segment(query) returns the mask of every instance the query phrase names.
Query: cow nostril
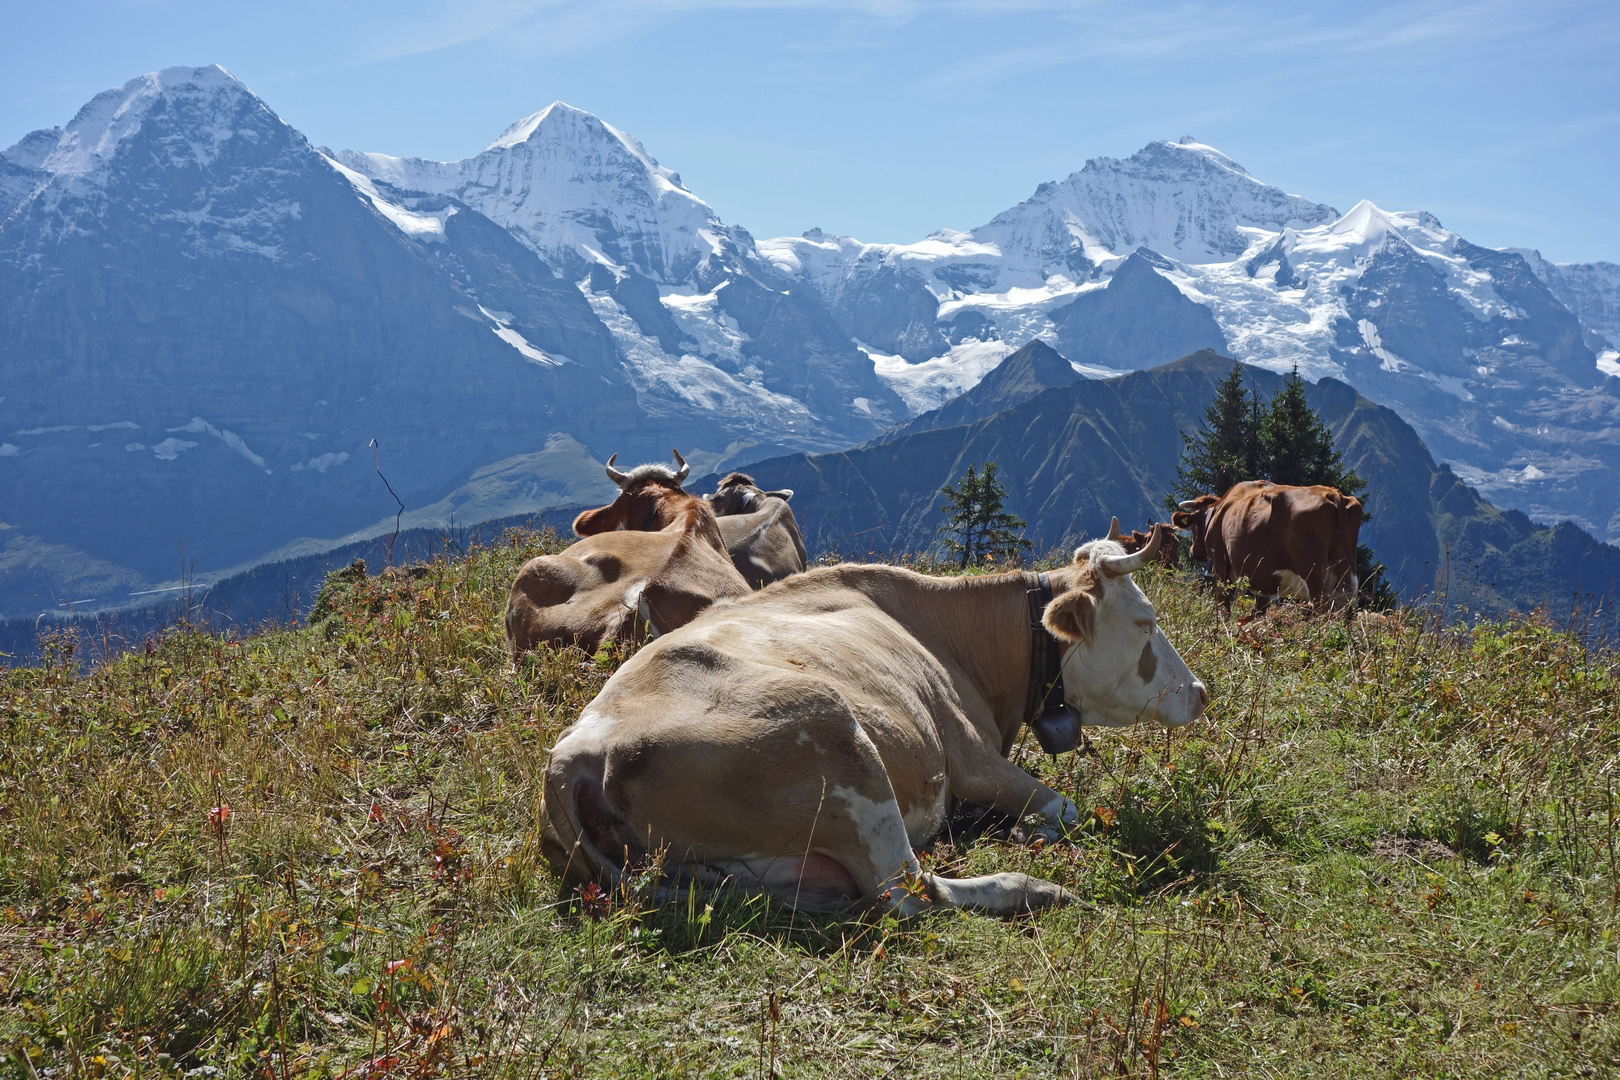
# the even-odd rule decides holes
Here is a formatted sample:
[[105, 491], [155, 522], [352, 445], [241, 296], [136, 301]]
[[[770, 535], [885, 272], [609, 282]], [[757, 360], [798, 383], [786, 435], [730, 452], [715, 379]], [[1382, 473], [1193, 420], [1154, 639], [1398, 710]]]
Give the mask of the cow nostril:
[[1195, 712], [1195, 716], [1203, 713], [1207, 708], [1209, 697], [1207, 689], [1200, 681], [1194, 684], [1197, 704]]

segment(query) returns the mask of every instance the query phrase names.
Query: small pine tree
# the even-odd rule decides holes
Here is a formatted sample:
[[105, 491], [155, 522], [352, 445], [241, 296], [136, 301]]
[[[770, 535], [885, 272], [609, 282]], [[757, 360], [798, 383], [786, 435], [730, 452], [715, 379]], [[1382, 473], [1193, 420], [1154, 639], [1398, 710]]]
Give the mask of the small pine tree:
[[1020, 535], [1026, 521], [1004, 510], [1006, 494], [996, 475], [998, 467], [994, 461], [983, 464], [982, 473], [975, 464], [954, 484], [947, 484], [939, 490], [947, 499], [941, 509], [946, 519], [939, 531], [948, 550], [959, 558], [959, 564], [963, 569], [982, 561], [986, 555], [1006, 562], [1033, 545]]
[[1222, 494], [1234, 484], [1261, 475], [1262, 467], [1259, 431], [1263, 422], [1262, 408], [1257, 395], [1244, 386], [1244, 372], [1241, 363], [1234, 363], [1232, 370], [1218, 387], [1214, 399], [1206, 410], [1202, 429], [1191, 433], [1183, 432], [1183, 456], [1172, 492], [1165, 502], [1172, 509], [1177, 502], [1208, 492]]
[[1304, 382], [1296, 366], [1286, 378], [1282, 389], [1273, 396], [1258, 425], [1261, 465], [1258, 472], [1275, 483], [1300, 486], [1323, 485], [1334, 487], [1346, 494], [1362, 497], [1366, 486], [1364, 480], [1344, 464], [1328, 430], [1306, 399]]

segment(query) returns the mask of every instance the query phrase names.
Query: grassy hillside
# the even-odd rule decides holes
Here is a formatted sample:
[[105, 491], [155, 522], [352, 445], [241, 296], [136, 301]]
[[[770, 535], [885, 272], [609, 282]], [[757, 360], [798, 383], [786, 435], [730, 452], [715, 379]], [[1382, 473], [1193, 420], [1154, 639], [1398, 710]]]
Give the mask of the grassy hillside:
[[563, 893], [537, 858], [538, 780], [548, 747], [608, 677], [618, 658], [549, 651], [511, 665], [501, 631], [501, 607], [517, 565], [558, 538], [516, 533], [460, 562], [334, 584], [315, 626], [238, 640], [176, 629], [145, 651], [79, 673], [66, 640], [53, 643], [50, 665], [0, 675], [0, 1069], [12, 1076], [908, 1076], [1606, 1076], [1620, 1065], [1620, 930], [1614, 769], [1620, 749], [1620, 677], [1610, 661], [1543, 627], [1517, 621], [1437, 633], [1418, 614], [1350, 626], [1293, 611], [1243, 626], [1223, 620], [1188, 578], [1144, 574], [1167, 631], [1213, 692], [1210, 715], [1187, 730], [1096, 733], [1092, 753], [1048, 760], [1022, 745], [1018, 760], [1092, 812], [1065, 842], [1030, 847], [1006, 826], [962, 817], [930, 858], [945, 871], [1029, 870], [1068, 884], [1091, 904], [1008, 923], [944, 912], [904, 922], [862, 915], [810, 918], [738, 896], [653, 907], [635, 889], [594, 899]]
[[[1233, 361], [1206, 350], [1168, 365], [1107, 380], [1080, 380], [1042, 390], [1034, 377], [1013, 380], [1032, 394], [1007, 408], [1008, 388], [996, 383], [981, 400], [973, 390], [931, 414], [916, 418], [884, 439], [839, 453], [785, 456], [746, 467], [765, 484], [795, 488], [794, 508], [809, 548], [859, 555], [926, 549], [936, 541], [940, 486], [960, 476], [969, 464], [995, 460], [1008, 491], [1008, 508], [1029, 521], [1028, 535], [1042, 548], [1102, 534], [1115, 513], [1127, 528], [1166, 516], [1162, 500], [1174, 482], [1182, 448], [1179, 432], [1194, 428]], [[1347, 463], [1368, 481], [1371, 518], [1361, 534], [1389, 567], [1389, 579], [1410, 600], [1438, 590], [1480, 612], [1546, 607], [1562, 618], [1575, 608], [1590, 610], [1611, 597], [1620, 578], [1620, 549], [1598, 542], [1572, 526], [1538, 527], [1520, 512], [1498, 510], [1434, 460], [1414, 430], [1390, 409], [1375, 404], [1342, 382], [1326, 379], [1307, 387], [1307, 398], [1329, 426]], [[1248, 376], [1266, 393], [1280, 385], [1277, 374], [1251, 367]]]

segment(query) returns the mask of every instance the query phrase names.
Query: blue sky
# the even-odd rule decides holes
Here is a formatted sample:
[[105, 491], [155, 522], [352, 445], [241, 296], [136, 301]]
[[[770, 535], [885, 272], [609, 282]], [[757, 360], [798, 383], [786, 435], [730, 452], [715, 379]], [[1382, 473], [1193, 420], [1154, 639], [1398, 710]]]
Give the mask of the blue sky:
[[0, 1], [0, 146], [35, 128], [64, 123], [91, 95], [161, 66], [220, 62], [319, 145], [451, 159], [475, 153], [511, 122], [560, 98], [634, 134], [724, 218], [765, 238], [820, 227], [874, 241], [912, 241], [939, 227], [971, 228], [1098, 155], [1127, 156], [1150, 140], [1191, 134], [1224, 150], [1261, 179], [1345, 210], [1364, 197], [1388, 209], [1426, 209], [1478, 244], [1536, 246], [1553, 260], [1620, 260], [1620, 2], [1601, 0], [1331, 4], [1302, 1], [1237, 4], [1038, 0], [642, 0], [221, 4], [214, 0]]

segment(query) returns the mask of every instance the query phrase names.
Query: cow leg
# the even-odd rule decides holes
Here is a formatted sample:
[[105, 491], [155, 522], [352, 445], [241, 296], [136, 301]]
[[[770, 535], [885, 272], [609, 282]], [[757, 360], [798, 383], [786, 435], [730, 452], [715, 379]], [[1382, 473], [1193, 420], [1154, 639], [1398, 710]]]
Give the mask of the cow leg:
[[876, 802], [847, 789], [838, 789], [834, 794], [846, 802], [862, 856], [840, 859], [868, 899], [897, 914], [910, 916], [937, 907], [960, 908], [1001, 917], [1014, 916], [1074, 901], [1075, 897], [1057, 884], [1022, 873], [1008, 872], [954, 880], [923, 871], [913, 851], [897, 801], [890, 792], [887, 799]]
[[1033, 778], [1025, 771], [989, 749], [981, 747], [982, 753], [969, 762], [953, 762], [952, 792], [969, 802], [994, 808], [1016, 819], [1037, 812], [1046, 820], [1044, 825], [1035, 834], [1048, 840], [1058, 839], [1061, 830], [1078, 823], [1080, 819], [1078, 807], [1070, 800]]
[[596, 721], [588, 711], [556, 746], [547, 776], [547, 815], [558, 834], [558, 863], [576, 836], [586, 841], [582, 856], [590, 862], [586, 876], [617, 878], [611, 854], [627, 846], [626, 839], [641, 838], [638, 847], [673, 857], [665, 865], [679, 892], [681, 881], [764, 892], [797, 908], [832, 910], [860, 901], [907, 916], [935, 907], [958, 907], [1009, 917], [1073, 899], [1059, 886], [1015, 872], [954, 880], [927, 873], [918, 862], [898, 800], [875, 744], [851, 715], [785, 725], [765, 735], [748, 757], [780, 763], [817, 745], [828, 748], [789, 773], [796, 781], [762, 799], [759, 792], [699, 782], [704, 801], [693, 806], [693, 773], [703, 771], [704, 760], [685, 761], [643, 748], [593, 749]]

